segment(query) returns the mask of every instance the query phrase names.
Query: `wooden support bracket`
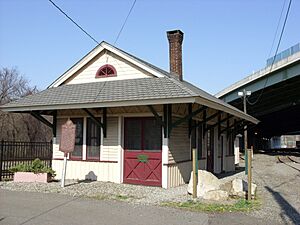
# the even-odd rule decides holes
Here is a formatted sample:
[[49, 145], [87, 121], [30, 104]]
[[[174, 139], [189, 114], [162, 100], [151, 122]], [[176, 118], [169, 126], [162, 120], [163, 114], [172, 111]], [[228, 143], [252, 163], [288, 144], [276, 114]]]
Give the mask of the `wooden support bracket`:
[[152, 105], [148, 105], [147, 107], [148, 107], [154, 116], [156, 120], [161, 126], [165, 127], [166, 125], [165, 123], [156, 111]]
[[95, 123], [103, 129], [103, 135], [105, 139], [107, 134], [106, 130], [108, 129], [106, 129], [107, 125], [107, 112], [106, 108], [103, 108], [103, 123], [94, 116], [88, 109], [84, 108], [83, 109], [91, 118]]
[[205, 106], [202, 107], [193, 112], [190, 113], [192, 114], [189, 114], [184, 117], [180, 119], [179, 119], [173, 123], [172, 124], [172, 128], [174, 128], [181, 124], [181, 123], [186, 121], [197, 115], [203, 111], [207, 109], [207, 107]]
[[221, 134], [227, 131], [228, 131], [239, 124], [244, 122], [246, 120], [243, 119], [241, 120], [237, 121], [239, 122], [234, 122], [233, 124], [229, 126], [229, 120], [227, 120], [227, 127], [221, 130], [220, 133]]
[[30, 114], [38, 120], [43, 123], [49, 127], [53, 130], [54, 128], [53, 124], [51, 123], [41, 115], [40, 116], [39, 112], [35, 111], [31, 111]]
[[52, 129], [53, 137], [56, 137], [56, 133], [57, 121], [57, 110], [56, 110], [52, 112], [53, 120], [53, 121], [52, 125], [53, 123], [52, 127], [53, 125]]

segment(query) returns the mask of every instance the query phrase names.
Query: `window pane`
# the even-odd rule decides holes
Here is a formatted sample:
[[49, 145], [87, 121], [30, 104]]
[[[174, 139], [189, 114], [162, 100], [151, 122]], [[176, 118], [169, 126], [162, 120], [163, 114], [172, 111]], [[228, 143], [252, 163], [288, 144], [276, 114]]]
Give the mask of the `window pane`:
[[142, 144], [141, 137], [141, 120], [137, 118], [131, 119], [133, 118], [127, 118], [125, 121], [125, 149], [130, 150], [140, 150], [142, 149], [141, 142]]
[[[100, 159], [100, 143], [101, 127], [96, 124], [91, 118], [88, 118], [87, 123], [87, 159]], [[96, 118], [99, 120], [100, 120], [100, 118]]]
[[75, 136], [75, 146], [74, 150], [71, 154], [71, 159], [72, 157], [77, 158], [82, 158], [82, 153], [83, 135], [83, 118], [71, 118], [72, 122], [76, 125]]
[[143, 129], [144, 139], [144, 150], [161, 150], [162, 146], [162, 129], [160, 125], [158, 123], [155, 118], [146, 118], [148, 119], [144, 119]]

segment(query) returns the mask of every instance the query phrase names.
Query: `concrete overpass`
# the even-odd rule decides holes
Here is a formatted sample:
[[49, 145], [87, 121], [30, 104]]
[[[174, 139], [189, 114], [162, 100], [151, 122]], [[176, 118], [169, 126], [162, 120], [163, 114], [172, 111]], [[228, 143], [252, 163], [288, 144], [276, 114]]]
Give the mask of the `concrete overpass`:
[[[300, 43], [291, 48], [284, 51], [276, 56], [275, 62], [272, 67], [269, 62], [274, 60], [269, 59], [266, 67], [254, 73], [235, 83], [216, 94], [217, 97], [234, 106], [242, 110], [243, 110], [243, 104], [242, 99], [238, 96], [238, 92], [244, 90], [251, 91], [252, 93], [247, 102], [247, 113], [255, 117], [261, 121], [257, 126], [249, 130], [250, 144], [254, 138], [269, 138], [274, 136], [278, 136], [291, 133], [296, 134], [300, 134]], [[255, 102], [255, 104], [250, 104]]]

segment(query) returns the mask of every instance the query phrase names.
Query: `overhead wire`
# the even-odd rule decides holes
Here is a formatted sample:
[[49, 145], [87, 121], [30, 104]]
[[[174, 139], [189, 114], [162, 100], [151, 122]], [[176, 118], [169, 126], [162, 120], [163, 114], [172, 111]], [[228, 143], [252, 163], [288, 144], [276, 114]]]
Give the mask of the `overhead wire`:
[[[270, 67], [269, 74], [272, 71], [274, 63], [275, 63], [276, 56], [278, 52], [282, 38], [285, 28], [288, 17], [290, 11], [292, 0], [290, 0], [288, 6], [284, 21], [283, 25], [278, 42], [276, 50]], [[256, 100], [254, 102], [250, 102], [248, 98], [246, 98], [246, 100], [250, 105], [254, 105], [259, 102], [259, 101], [263, 94], [266, 87], [268, 81], [268, 77], [267, 77], [265, 82], [263, 88], [260, 93]], [[284, 3], [283, 7], [284, 9], [284, 5], [285, 5]], [[275, 36], [277, 32], [278, 31], [276, 31]], [[280, 21], [279, 22], [280, 24]]]
[[[57, 9], [66, 17], [75, 25], [83, 32], [92, 40], [98, 45], [101, 44], [90, 34], [81, 26], [73, 19], [61, 8], [55, 3], [51, 0], [47, 0]], [[113, 44], [114, 47], [115, 45], [119, 39], [123, 30], [132, 11], [135, 5], [137, 0], [134, 0], [129, 11], [126, 16], [124, 22], [123, 22], [121, 27], [119, 31]], [[108, 55], [106, 61], [107, 63], [109, 56], [109, 54], [107, 53]]]
[[[127, 15], [119, 31], [113, 44], [113, 46], [115, 46], [125, 26], [129, 17], [130, 16], [133, 9], [135, 5], [137, 0], [134, 0], [128, 13], [127, 14]], [[106, 63], [108, 63], [109, 56], [110, 56], [108, 51], [107, 54]]]
[[51, 0], [47, 0], [56, 8], [65, 16], [74, 24], [83, 32], [92, 40], [97, 44], [99, 44], [99, 42], [91, 35], [76, 22], [56, 4]]
[[119, 31], [119, 32], [113, 44], [114, 45], [116, 44], [125, 26], [125, 24], [126, 24], [129, 17], [135, 5], [137, 0], [134, 0], [132, 5], [122, 25], [120, 30]]

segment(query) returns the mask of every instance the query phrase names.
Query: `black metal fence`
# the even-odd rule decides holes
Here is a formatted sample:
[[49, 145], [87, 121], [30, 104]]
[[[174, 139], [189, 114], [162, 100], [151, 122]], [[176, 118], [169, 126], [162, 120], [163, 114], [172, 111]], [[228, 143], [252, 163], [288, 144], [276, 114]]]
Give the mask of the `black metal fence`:
[[15, 166], [21, 163], [30, 164], [34, 159], [38, 158], [47, 166], [51, 167], [52, 157], [52, 142], [19, 142], [5, 141], [1, 141], [0, 144], [0, 181], [4, 179], [8, 180], [13, 178], [13, 173], [9, 171], [10, 168]]

